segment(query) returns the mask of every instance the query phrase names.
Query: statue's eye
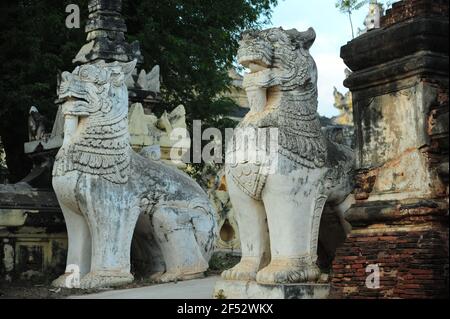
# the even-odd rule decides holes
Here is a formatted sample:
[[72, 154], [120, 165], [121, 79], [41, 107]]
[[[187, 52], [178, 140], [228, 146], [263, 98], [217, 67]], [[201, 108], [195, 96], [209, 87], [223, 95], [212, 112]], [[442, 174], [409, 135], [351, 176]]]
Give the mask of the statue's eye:
[[89, 70], [86, 68], [85, 68], [81, 70], [80, 73], [80, 77], [83, 78], [87, 78], [89, 75]]
[[96, 78], [98, 72], [97, 71], [96, 73], [97, 69], [92, 67], [93, 66], [86, 66], [81, 69], [79, 74], [82, 79], [92, 80]]

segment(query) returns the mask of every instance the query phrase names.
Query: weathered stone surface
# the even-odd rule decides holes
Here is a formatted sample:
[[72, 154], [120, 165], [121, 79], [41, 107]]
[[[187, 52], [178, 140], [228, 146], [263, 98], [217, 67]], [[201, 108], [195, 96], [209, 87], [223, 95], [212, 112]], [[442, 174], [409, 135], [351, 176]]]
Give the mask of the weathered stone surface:
[[391, 78], [404, 78], [405, 73], [411, 75], [426, 71], [430, 69], [434, 71], [445, 75], [448, 68], [448, 43], [444, 40], [448, 39], [448, 20], [445, 16], [430, 18], [418, 16], [403, 23], [396, 24], [386, 28], [378, 29], [360, 36], [341, 48], [341, 56], [346, 64], [353, 72], [344, 82], [347, 87], [355, 88], [367, 86], [375, 86], [380, 82], [389, 83]]
[[125, 63], [106, 63], [102, 61], [77, 67], [72, 73], [63, 72], [59, 98], [64, 101], [65, 132], [63, 145], [58, 153], [53, 170], [53, 184], [66, 221], [69, 243], [66, 273], [53, 282], [57, 286], [65, 286], [71, 265], [77, 265], [80, 270], [82, 288], [119, 285], [133, 280], [130, 270], [130, 250], [133, 233], [141, 262], [148, 263], [149, 270], [157, 274], [160, 281], [164, 282], [201, 276], [207, 268], [214, 243], [215, 233], [214, 210], [203, 190], [186, 175], [161, 163], [149, 160], [135, 153], [129, 145], [128, 120], [128, 96], [125, 82], [134, 69], [136, 61]]
[[142, 104], [146, 115], [150, 115], [155, 107], [162, 101], [160, 93], [160, 79], [159, 66], [156, 66], [148, 73], [143, 69], [140, 70], [139, 75], [136, 69], [126, 82], [129, 96], [129, 100], [131, 104], [138, 103]]
[[343, 202], [352, 189], [353, 153], [351, 149], [328, 140], [323, 135], [317, 111], [317, 70], [309, 49], [316, 38], [313, 28], [303, 33], [296, 30], [268, 29], [268, 30], [247, 32], [243, 36], [238, 53], [239, 62], [252, 71], [243, 78], [251, 110], [237, 127], [241, 130], [276, 128], [278, 139], [274, 149], [266, 150], [270, 154], [257, 161], [245, 158], [233, 162], [233, 155], [237, 159], [248, 150], [255, 151], [255, 144], [243, 147], [240, 143], [243, 137], [236, 133], [227, 153], [226, 173], [228, 190], [237, 218], [241, 243], [242, 259], [238, 265], [222, 274], [225, 280], [256, 281], [261, 284], [284, 284], [316, 281], [321, 273], [316, 263], [320, 221], [325, 204], [332, 206]]
[[214, 290], [213, 298], [218, 299], [300, 299], [327, 299], [329, 294], [330, 286], [327, 284], [315, 284], [317, 283], [306, 284], [266, 285], [261, 285], [252, 281], [235, 281], [219, 280], [216, 284]]
[[150, 92], [160, 93], [160, 70], [159, 65], [157, 65], [153, 67], [153, 69], [147, 74], [144, 69], [140, 71], [137, 81], [134, 86], [136, 86], [143, 90], [152, 91]]
[[156, 124], [159, 119], [154, 115], [146, 115], [141, 103], [136, 103], [131, 106], [129, 112], [129, 123], [130, 143], [132, 147], [136, 150], [148, 146], [159, 144], [160, 135], [160, 131], [156, 128]]
[[142, 104], [136, 103], [131, 106], [129, 113], [129, 121], [130, 143], [133, 149], [145, 157], [154, 160], [161, 160], [169, 165], [173, 165], [179, 168], [185, 168], [186, 164], [182, 160], [184, 155], [190, 147], [190, 140], [187, 129], [184, 106], [180, 105], [170, 113], [164, 112], [160, 118], [152, 114], [149, 115], [145, 114]]
[[150, 115], [154, 107], [161, 102], [160, 89], [160, 69], [158, 65], [155, 65], [151, 71], [147, 73], [144, 69], [140, 69], [139, 75], [136, 69], [126, 82], [129, 94], [129, 99], [131, 103], [141, 103], [143, 106], [146, 114]]
[[49, 209], [58, 211], [58, 204], [55, 195], [50, 189], [44, 190], [35, 189], [26, 183], [19, 183], [11, 185], [3, 185], [0, 189], [2, 209], [28, 209], [34, 210]]

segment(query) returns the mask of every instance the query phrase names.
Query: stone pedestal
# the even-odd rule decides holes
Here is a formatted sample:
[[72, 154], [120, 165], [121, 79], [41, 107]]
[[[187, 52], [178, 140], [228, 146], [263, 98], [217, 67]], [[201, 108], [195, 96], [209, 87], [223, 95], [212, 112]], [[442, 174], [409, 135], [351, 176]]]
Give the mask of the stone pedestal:
[[218, 299], [327, 299], [329, 294], [330, 286], [327, 284], [317, 284], [313, 283], [278, 285], [261, 285], [252, 281], [235, 281], [219, 280], [215, 286], [213, 298]]
[[[331, 296], [341, 298], [433, 298], [448, 297], [448, 112], [448, 1], [406, 0], [395, 4], [382, 20], [381, 28], [367, 33], [355, 39], [342, 48], [341, 55], [347, 65], [353, 72], [344, 83], [351, 91], [353, 100], [357, 159], [357, 170], [355, 196], [356, 202], [346, 215], [346, 219], [352, 224], [353, 229], [346, 242], [336, 253], [333, 268]], [[368, 287], [365, 282], [370, 273], [369, 268], [375, 265], [379, 268], [380, 287]]]

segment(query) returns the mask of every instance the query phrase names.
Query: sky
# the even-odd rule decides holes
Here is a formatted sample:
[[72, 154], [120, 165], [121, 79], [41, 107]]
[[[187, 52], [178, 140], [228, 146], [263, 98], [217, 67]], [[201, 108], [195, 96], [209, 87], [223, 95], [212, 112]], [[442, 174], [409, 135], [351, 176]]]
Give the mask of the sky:
[[[318, 66], [319, 113], [324, 116], [331, 117], [339, 114], [338, 110], [333, 107], [333, 86], [343, 93], [348, 90], [342, 85], [345, 78], [344, 68], [347, 68], [340, 57], [340, 47], [346, 44], [352, 38], [349, 20], [347, 15], [340, 13], [335, 6], [335, 0], [279, 0], [279, 4], [274, 8], [271, 23], [268, 27], [282, 27], [285, 29], [295, 28], [300, 31], [304, 31], [310, 27], [315, 29], [317, 36], [316, 40], [310, 51]], [[363, 28], [363, 23], [368, 11], [368, 5], [353, 14], [353, 19], [356, 33], [358, 27]]]

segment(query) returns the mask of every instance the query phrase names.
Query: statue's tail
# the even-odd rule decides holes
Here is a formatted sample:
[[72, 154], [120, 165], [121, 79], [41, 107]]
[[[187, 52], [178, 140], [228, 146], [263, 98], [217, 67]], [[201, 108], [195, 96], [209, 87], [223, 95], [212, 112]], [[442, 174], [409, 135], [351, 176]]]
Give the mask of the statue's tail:
[[197, 241], [204, 257], [206, 261], [209, 261], [213, 252], [215, 245], [215, 241], [217, 237], [217, 232], [216, 211], [212, 204], [208, 201], [202, 198], [198, 200], [194, 200], [190, 202], [189, 207], [194, 213], [192, 217], [192, 222], [194, 229], [194, 233]]

